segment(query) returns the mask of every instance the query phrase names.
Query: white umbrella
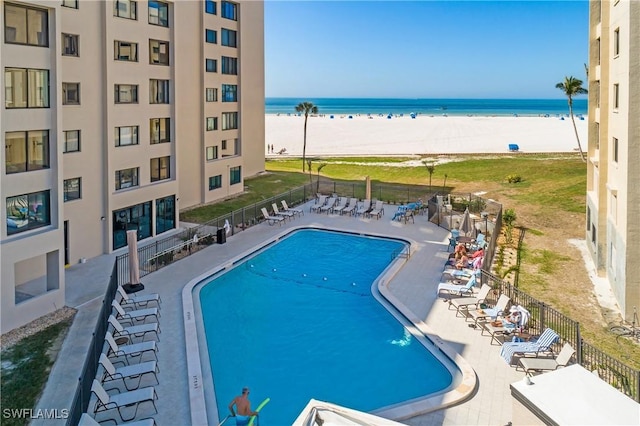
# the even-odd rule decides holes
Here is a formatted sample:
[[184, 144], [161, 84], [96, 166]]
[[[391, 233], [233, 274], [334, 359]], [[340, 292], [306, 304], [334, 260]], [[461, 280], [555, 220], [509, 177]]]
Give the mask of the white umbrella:
[[136, 285], [140, 283], [140, 279], [139, 262], [137, 246], [137, 230], [128, 230], [127, 233], [127, 240], [129, 259], [129, 270], [130, 280], [129, 284]]
[[366, 179], [366, 190], [365, 199], [371, 200], [371, 183], [370, 176], [367, 176]]
[[469, 236], [468, 234], [473, 230], [473, 226], [472, 222], [468, 208], [467, 208], [464, 213], [461, 221], [459, 229], [462, 235]]

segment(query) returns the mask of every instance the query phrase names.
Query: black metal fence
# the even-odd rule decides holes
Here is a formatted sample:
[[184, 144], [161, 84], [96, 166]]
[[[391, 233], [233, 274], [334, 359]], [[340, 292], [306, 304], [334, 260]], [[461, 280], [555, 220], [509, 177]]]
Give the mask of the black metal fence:
[[74, 426], [79, 423], [82, 413], [87, 411], [91, 395], [91, 387], [96, 374], [99, 362], [99, 357], [103, 350], [108, 323], [108, 318], [112, 310], [111, 302], [114, 300], [117, 289], [118, 281], [118, 262], [115, 261], [99, 314], [96, 323], [84, 364], [78, 382], [66, 425], [70, 426]]
[[576, 351], [576, 362], [591, 371], [596, 371], [601, 378], [636, 401], [640, 403], [640, 371], [627, 365], [589, 344], [581, 336], [580, 324], [544, 303], [527, 294], [509, 283], [500, 279], [494, 275], [483, 271], [482, 276], [482, 282], [488, 284], [493, 288], [488, 299], [488, 303], [495, 303], [501, 293], [508, 296], [513, 304], [517, 304], [524, 307], [531, 313], [528, 328], [532, 334], [539, 334], [548, 327], [556, 331], [561, 338], [556, 345], [558, 350], [565, 343], [569, 343]]

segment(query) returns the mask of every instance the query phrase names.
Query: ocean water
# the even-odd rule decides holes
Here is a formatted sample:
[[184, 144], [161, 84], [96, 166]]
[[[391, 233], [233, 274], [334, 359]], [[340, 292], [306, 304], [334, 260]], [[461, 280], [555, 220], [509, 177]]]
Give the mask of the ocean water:
[[[555, 116], [568, 114], [568, 108], [567, 99], [400, 99], [378, 98], [274, 98], [265, 98], [266, 114], [295, 114], [295, 106], [304, 101], [308, 101], [317, 106], [320, 114], [406, 114], [415, 113], [423, 115], [446, 115], [511, 116], [515, 114], [525, 116]], [[582, 99], [574, 99], [574, 115], [587, 114], [587, 98]]]

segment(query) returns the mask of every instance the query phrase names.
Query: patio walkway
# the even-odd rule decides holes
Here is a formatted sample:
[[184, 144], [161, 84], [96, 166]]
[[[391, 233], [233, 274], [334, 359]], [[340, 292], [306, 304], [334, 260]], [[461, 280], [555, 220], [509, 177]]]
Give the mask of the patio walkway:
[[[427, 216], [416, 216], [413, 225], [390, 221], [397, 207], [385, 205], [385, 215], [380, 219], [309, 213], [309, 203], [304, 206], [305, 215], [281, 226], [263, 223], [229, 237], [226, 244], [210, 246], [186, 258], [142, 278], [146, 292], [160, 292], [162, 299], [160, 323], [162, 331], [158, 345], [159, 373], [158, 377], [160, 384], [156, 385], [158, 413], [154, 417], [159, 425], [188, 425], [190, 420], [188, 384], [181, 293], [182, 287], [192, 279], [248, 250], [268, 238], [286, 229], [306, 225], [403, 237], [415, 241], [415, 250], [407, 263], [392, 280], [389, 288], [398, 298], [470, 363], [477, 373], [479, 385], [473, 398], [456, 406], [412, 418], [402, 422], [411, 425], [505, 425], [511, 420], [511, 404], [509, 384], [521, 379], [525, 375], [506, 365], [499, 355], [499, 346], [490, 344], [489, 336], [480, 336], [480, 331], [469, 328], [463, 318], [457, 318], [435, 294], [445, 259], [448, 255], [448, 231], [428, 222]], [[84, 264], [72, 265], [66, 272], [66, 304], [77, 308], [79, 312], [69, 332], [37, 408], [56, 408], [68, 406], [70, 390], [75, 388], [94, 327], [102, 296], [109, 278], [115, 255], [111, 254], [90, 259]], [[137, 417], [142, 418], [153, 412], [143, 405]], [[57, 424], [51, 421], [34, 420], [33, 425]]]

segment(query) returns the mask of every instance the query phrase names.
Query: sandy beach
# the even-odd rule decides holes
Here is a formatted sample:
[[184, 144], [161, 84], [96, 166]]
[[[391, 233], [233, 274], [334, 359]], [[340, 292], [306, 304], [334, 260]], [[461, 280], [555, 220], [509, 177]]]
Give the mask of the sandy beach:
[[[308, 118], [306, 155], [406, 155], [480, 153], [508, 153], [508, 144], [517, 144], [522, 153], [577, 152], [577, 144], [571, 118], [511, 116], [507, 117], [461, 116], [434, 116], [420, 115], [413, 119], [407, 115], [390, 118], [377, 116], [369, 119], [366, 115], [354, 116], [350, 119], [345, 115], [334, 115], [333, 120], [327, 115]], [[304, 116], [267, 114], [265, 125], [266, 131], [265, 144], [274, 146], [275, 153], [286, 147], [286, 155], [302, 156]], [[587, 140], [587, 120], [576, 117], [576, 123], [582, 146], [586, 150]]]

